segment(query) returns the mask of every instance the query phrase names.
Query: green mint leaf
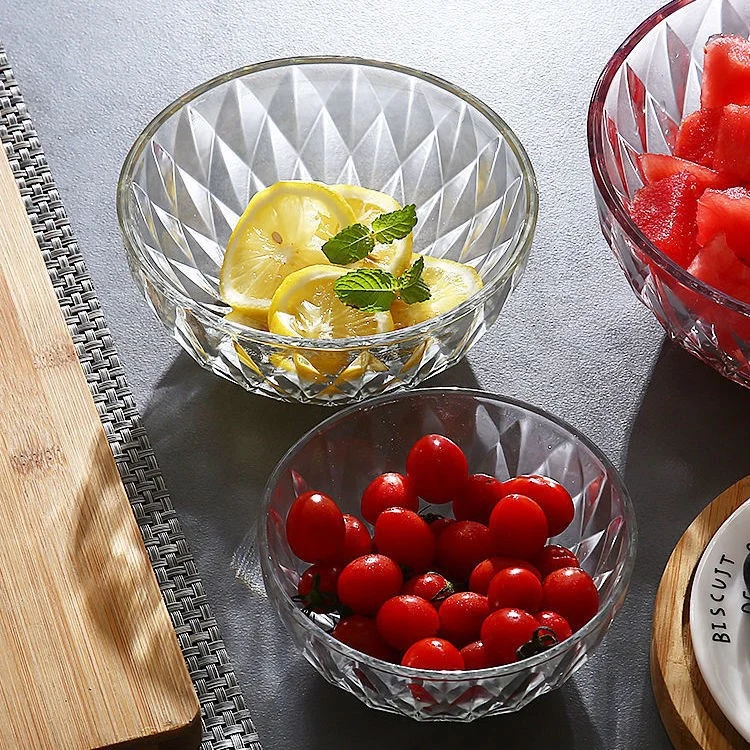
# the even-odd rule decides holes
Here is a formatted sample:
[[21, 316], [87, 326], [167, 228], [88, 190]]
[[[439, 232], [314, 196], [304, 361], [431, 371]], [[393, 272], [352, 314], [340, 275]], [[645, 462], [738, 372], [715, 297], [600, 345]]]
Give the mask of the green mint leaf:
[[334, 290], [338, 298], [346, 304], [364, 311], [375, 312], [387, 311], [396, 297], [396, 281], [392, 274], [378, 269], [363, 268], [344, 274], [334, 282]]
[[421, 277], [424, 267], [424, 262], [423, 258], [419, 257], [410, 268], [403, 272], [397, 280], [400, 300], [408, 304], [412, 304], [425, 301], [431, 298], [431, 294], [429, 288]]
[[364, 258], [374, 249], [374, 241], [370, 230], [362, 224], [356, 223], [345, 228], [324, 243], [322, 250], [328, 259], [334, 264], [345, 265]]
[[416, 208], [415, 204], [409, 204], [401, 209], [388, 213], [382, 214], [372, 221], [372, 231], [376, 242], [380, 243], [387, 244], [395, 240], [405, 238], [412, 230], [417, 223]]

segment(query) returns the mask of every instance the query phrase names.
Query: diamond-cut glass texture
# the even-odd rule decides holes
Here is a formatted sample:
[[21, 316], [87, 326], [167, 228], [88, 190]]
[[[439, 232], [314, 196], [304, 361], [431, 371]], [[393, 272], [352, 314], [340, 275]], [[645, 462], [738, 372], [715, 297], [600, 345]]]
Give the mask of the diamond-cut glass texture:
[[[494, 321], [525, 266], [536, 214], [536, 195], [533, 175], [525, 153], [507, 127], [492, 114], [444, 87], [400, 69], [340, 61], [293, 63], [263, 66], [232, 74], [206, 88], [166, 115], [136, 144], [126, 164], [120, 188], [120, 212], [132, 269], [152, 307], [186, 350], [203, 366], [256, 392], [285, 399], [342, 403], [418, 382], [458, 361]], [[471, 264], [481, 274], [487, 290], [458, 315], [384, 338], [381, 343], [361, 345], [354, 340], [322, 347], [343, 350], [334, 363], [310, 345], [225, 325], [216, 317], [227, 311], [218, 294], [218, 277], [225, 246], [233, 228], [254, 193], [279, 180], [291, 179], [358, 184], [389, 193], [402, 203], [416, 203], [419, 221], [414, 233], [414, 250]]]
[[615, 54], [607, 69], [613, 74], [610, 85], [600, 90], [591, 105], [590, 128], [592, 159], [611, 193], [594, 184], [602, 230], [637, 297], [652, 311], [671, 339], [730, 379], [750, 387], [750, 305], [734, 301], [675, 268], [632, 227], [620, 211], [644, 183], [637, 158], [643, 152], [672, 153], [681, 119], [699, 108], [704, 46], [709, 37], [720, 32], [750, 37], [750, 4], [740, 0], [696, 0], [673, 3], [651, 21], [650, 28], [638, 43]]
[[[427, 389], [383, 398], [333, 418], [312, 432], [282, 460], [266, 488], [257, 548], [268, 595], [304, 656], [328, 681], [352, 693], [369, 706], [423, 720], [470, 721], [480, 717], [514, 711], [565, 682], [599, 644], [626, 595], [635, 555], [636, 533], [632, 505], [615, 470], [595, 448], [553, 418], [516, 403], [486, 393], [457, 389]], [[504, 479], [519, 473], [543, 473], [563, 483], [573, 496], [576, 514], [569, 528], [553, 541], [575, 549], [583, 566], [598, 583], [601, 605], [599, 614], [573, 638], [536, 658], [505, 667], [458, 674], [413, 671], [363, 656], [329, 637], [323, 628], [331, 629], [332, 621], [318, 615], [320, 627], [301, 612], [291, 599], [306, 564], [294, 557], [286, 541], [283, 521], [297, 494], [309, 489], [321, 490], [336, 499], [343, 511], [359, 515], [360, 498], [368, 482], [381, 472], [404, 470], [407, 451], [413, 442], [426, 433], [442, 433], [464, 448], [472, 472], [486, 473]]]

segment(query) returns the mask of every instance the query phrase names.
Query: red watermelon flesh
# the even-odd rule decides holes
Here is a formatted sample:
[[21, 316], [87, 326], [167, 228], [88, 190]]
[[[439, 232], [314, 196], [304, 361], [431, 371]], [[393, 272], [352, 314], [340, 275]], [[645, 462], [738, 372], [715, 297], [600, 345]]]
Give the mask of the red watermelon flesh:
[[733, 35], [717, 35], [710, 38], [705, 48], [704, 64], [701, 91], [701, 108], [723, 107], [728, 104], [750, 105], [750, 42], [745, 38]]
[[718, 235], [709, 244], [699, 249], [697, 254], [687, 270], [696, 278], [727, 294], [745, 302], [750, 302], [750, 266], [742, 262], [732, 250], [723, 235]]
[[731, 104], [724, 107], [719, 124], [714, 154], [714, 168], [727, 179], [727, 184], [750, 183], [750, 106], [743, 106]]
[[646, 181], [652, 183], [681, 172], [689, 172], [696, 180], [699, 192], [709, 188], [722, 189], [730, 185], [718, 172], [696, 163], [665, 154], [646, 153], [639, 156], [639, 162]]
[[698, 250], [695, 241], [697, 199], [700, 194], [695, 177], [687, 172], [681, 172], [642, 187], [635, 195], [630, 208], [631, 218], [649, 240], [677, 263], [686, 268], [692, 260]]
[[741, 187], [735, 187], [722, 191], [706, 190], [697, 202], [697, 243], [703, 247], [720, 235], [725, 235], [727, 244], [742, 261], [750, 263], [750, 191]]
[[677, 157], [694, 162], [710, 168], [713, 166], [715, 144], [717, 139], [719, 123], [722, 115], [722, 108], [714, 109], [701, 109], [687, 116], [680, 125], [677, 136], [674, 153]]

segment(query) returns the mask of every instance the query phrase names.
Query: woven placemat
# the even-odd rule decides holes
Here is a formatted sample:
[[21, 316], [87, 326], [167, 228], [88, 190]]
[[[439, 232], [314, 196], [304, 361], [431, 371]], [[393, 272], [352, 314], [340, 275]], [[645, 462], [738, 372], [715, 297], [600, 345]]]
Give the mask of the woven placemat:
[[133, 400], [97, 298], [37, 136], [3, 48], [0, 43], [0, 140], [3, 144], [76, 349], [115, 459], [201, 704], [203, 732], [201, 750], [261, 749], [260, 743], [206, 597], [203, 586]]

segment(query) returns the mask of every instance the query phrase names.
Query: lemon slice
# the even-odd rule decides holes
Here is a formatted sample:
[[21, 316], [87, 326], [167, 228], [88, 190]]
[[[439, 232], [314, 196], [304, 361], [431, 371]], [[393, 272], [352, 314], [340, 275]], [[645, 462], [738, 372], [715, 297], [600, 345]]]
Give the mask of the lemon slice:
[[[450, 260], [422, 255], [424, 262], [422, 278], [432, 292], [429, 300], [409, 305], [397, 299], [390, 307], [395, 327], [398, 329], [417, 324], [451, 310], [482, 288], [483, 284], [482, 279], [473, 267]], [[419, 257], [414, 255], [412, 261]]]
[[[269, 330], [273, 333], [289, 336], [317, 339], [330, 339], [371, 335], [393, 330], [393, 321], [389, 312], [365, 312], [346, 305], [339, 300], [333, 288], [335, 280], [349, 271], [345, 268], [329, 264], [308, 266], [287, 276], [274, 294], [269, 311]], [[306, 349], [304, 353], [304, 368], [300, 368], [300, 355], [290, 363], [306, 379], [314, 381], [338, 374], [351, 364], [353, 352]]]
[[226, 320], [255, 329], [264, 331], [268, 331], [267, 314], [255, 314], [234, 309], [224, 316]]
[[[335, 192], [347, 202], [354, 214], [358, 223], [371, 227], [372, 221], [383, 213], [388, 213], [399, 210], [403, 207], [391, 196], [381, 192], [357, 186], [345, 184], [330, 185], [331, 190]], [[411, 232], [406, 238], [397, 240], [387, 245], [376, 245], [375, 249], [364, 259], [352, 264], [349, 268], [368, 267], [377, 267], [399, 276], [408, 266], [411, 258], [413, 241]]]
[[280, 284], [289, 274], [307, 266], [329, 263], [321, 248], [326, 240], [357, 220], [346, 201], [335, 192], [320, 184], [300, 181], [284, 181], [276, 183], [254, 195], [233, 231], [228, 244], [221, 270], [219, 287], [221, 298], [235, 310], [255, 320], [266, 317], [273, 296]]
[[339, 300], [334, 291], [334, 282], [350, 270], [333, 264], [308, 266], [288, 275], [282, 282], [273, 296], [269, 310], [269, 330], [274, 334], [315, 339], [330, 339], [365, 336], [393, 330], [393, 321], [389, 312], [365, 312], [344, 304]]

